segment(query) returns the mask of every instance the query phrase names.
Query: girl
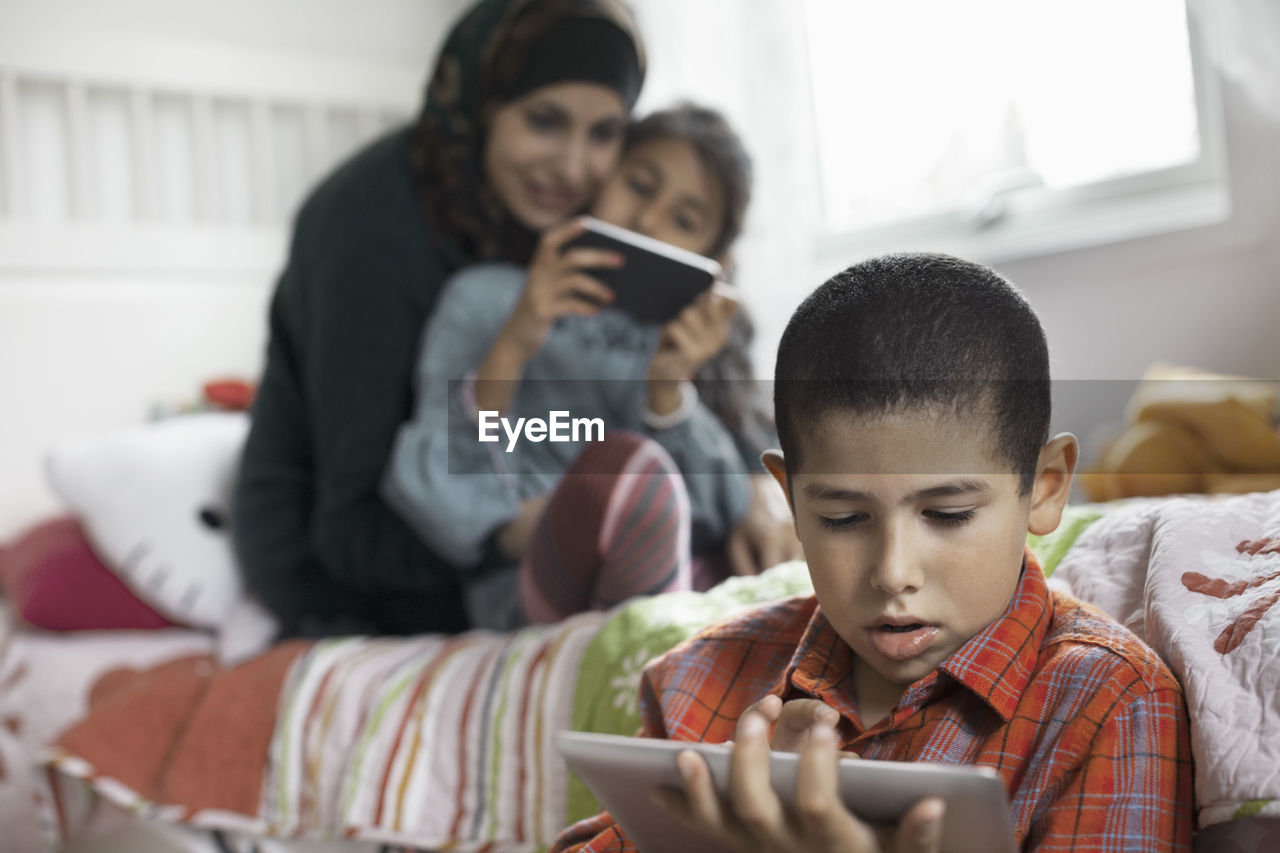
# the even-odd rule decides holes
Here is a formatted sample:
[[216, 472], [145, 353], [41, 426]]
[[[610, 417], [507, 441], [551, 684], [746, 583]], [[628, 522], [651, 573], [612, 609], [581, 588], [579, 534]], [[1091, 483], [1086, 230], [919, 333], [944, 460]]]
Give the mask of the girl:
[[[496, 629], [556, 620], [583, 609], [607, 607], [631, 596], [700, 585], [693, 579], [691, 553], [721, 548], [751, 499], [743, 458], [723, 419], [702, 402], [690, 378], [725, 347], [737, 303], [708, 291], [665, 327], [647, 326], [606, 307], [613, 294], [590, 271], [621, 261], [606, 249], [565, 248], [583, 229], [577, 219], [546, 231], [528, 271], [509, 265], [478, 266], [461, 273], [449, 284], [427, 329], [418, 372], [418, 404], [396, 441], [384, 489], [388, 502], [464, 574], [469, 615], [475, 625]], [[694, 252], [726, 258], [740, 229], [749, 195], [750, 162], [738, 139], [717, 112], [683, 105], [654, 115], [634, 126], [621, 166], [603, 187], [592, 211], [597, 217]], [[603, 421], [611, 431], [602, 441], [491, 443], [478, 441], [478, 411], [500, 411], [509, 422], [558, 410]], [[723, 406], [723, 415], [744, 423], [758, 419], [759, 406]]]

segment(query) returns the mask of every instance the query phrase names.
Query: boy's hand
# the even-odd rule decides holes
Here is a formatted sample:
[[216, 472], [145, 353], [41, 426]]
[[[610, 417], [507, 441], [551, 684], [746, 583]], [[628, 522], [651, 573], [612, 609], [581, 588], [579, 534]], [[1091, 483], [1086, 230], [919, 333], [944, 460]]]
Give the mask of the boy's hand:
[[614, 299], [613, 291], [586, 271], [621, 267], [624, 259], [618, 252], [596, 248], [580, 248], [564, 249], [565, 244], [585, 231], [584, 221], [579, 218], [544, 231], [528, 270], [525, 286], [520, 299], [499, 336], [499, 340], [521, 353], [526, 361], [539, 351], [555, 318], [570, 315], [592, 315]]
[[[784, 702], [777, 695], [769, 695], [748, 708], [739, 720], [737, 731], [740, 737], [747, 720], [754, 715], [761, 715], [773, 728], [769, 747], [774, 750], [790, 752], [800, 752], [815, 726], [834, 727], [839, 719], [839, 713], [832, 707], [816, 699], [797, 699]], [[852, 753], [840, 753], [846, 757], [858, 757]]]
[[[682, 792], [660, 789], [654, 792], [658, 802], [695, 830], [731, 848], [744, 851], [841, 851], [845, 853], [937, 853], [940, 849], [944, 802], [934, 797], [917, 802], [895, 829], [879, 831], [854, 816], [842, 805], [837, 788], [837, 741], [833, 727], [819, 722], [806, 733], [798, 767], [794, 809], [786, 809], [772, 789], [769, 771], [768, 721], [763, 713], [748, 711], [740, 723], [730, 759], [728, 796], [723, 799], [716, 793], [705, 761], [693, 751], [682, 752], [677, 760], [684, 784]], [[796, 715], [817, 713], [812, 707], [798, 706]]]

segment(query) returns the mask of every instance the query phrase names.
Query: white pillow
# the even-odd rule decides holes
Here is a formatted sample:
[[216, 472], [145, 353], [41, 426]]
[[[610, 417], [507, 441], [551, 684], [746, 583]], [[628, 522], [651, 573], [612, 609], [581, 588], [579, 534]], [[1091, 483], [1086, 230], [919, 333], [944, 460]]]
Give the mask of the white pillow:
[[142, 599], [175, 622], [197, 627], [222, 629], [246, 596], [234, 559], [229, 528], [229, 510], [233, 479], [249, 421], [243, 412], [186, 415], [107, 433], [80, 437], [59, 443], [47, 457], [47, 474], [53, 490], [81, 520], [100, 558]]

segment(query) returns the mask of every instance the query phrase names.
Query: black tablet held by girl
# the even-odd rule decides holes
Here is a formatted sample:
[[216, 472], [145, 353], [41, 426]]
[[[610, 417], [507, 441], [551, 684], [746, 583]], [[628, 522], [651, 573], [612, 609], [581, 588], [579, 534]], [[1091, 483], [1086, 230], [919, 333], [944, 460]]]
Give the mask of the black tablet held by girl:
[[590, 274], [612, 289], [616, 298], [610, 306], [629, 313], [641, 322], [664, 324], [678, 315], [686, 306], [723, 276], [720, 264], [711, 259], [629, 230], [587, 216], [587, 231], [567, 243], [566, 248], [579, 247], [603, 248], [619, 252], [625, 259], [621, 268], [588, 270]]

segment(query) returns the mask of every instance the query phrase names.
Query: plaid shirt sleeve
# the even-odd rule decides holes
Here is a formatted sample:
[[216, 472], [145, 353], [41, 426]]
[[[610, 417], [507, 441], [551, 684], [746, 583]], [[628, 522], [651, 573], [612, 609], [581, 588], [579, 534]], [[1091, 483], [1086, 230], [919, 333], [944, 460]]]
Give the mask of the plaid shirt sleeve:
[[1034, 821], [1022, 849], [1046, 853], [1058, 851], [1190, 850], [1191, 844], [1192, 764], [1187, 713], [1181, 691], [1173, 688], [1140, 691], [1115, 708], [1096, 732], [1081, 765], [1050, 803], [1042, 819]]
[[607, 853], [634, 853], [638, 850], [607, 811], [580, 821], [567, 829], [556, 841], [552, 847], [550, 853]]

